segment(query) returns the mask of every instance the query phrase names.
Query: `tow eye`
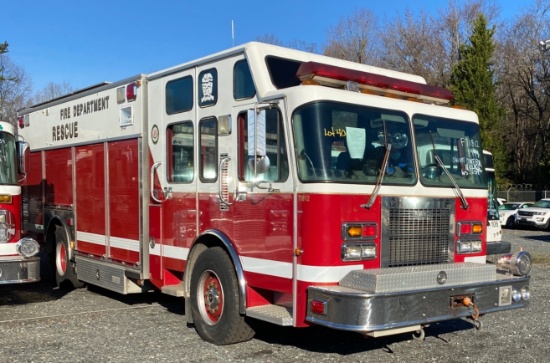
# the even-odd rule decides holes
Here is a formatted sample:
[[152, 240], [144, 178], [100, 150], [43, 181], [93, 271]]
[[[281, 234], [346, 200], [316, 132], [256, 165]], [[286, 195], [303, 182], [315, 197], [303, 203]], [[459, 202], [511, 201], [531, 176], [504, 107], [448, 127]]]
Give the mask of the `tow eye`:
[[476, 329], [479, 330], [482, 328], [482, 321], [478, 319], [479, 317], [479, 310], [475, 304], [470, 297], [464, 297], [462, 301], [463, 305], [467, 307], [470, 307], [473, 311], [473, 315], [472, 313], [471, 318]]

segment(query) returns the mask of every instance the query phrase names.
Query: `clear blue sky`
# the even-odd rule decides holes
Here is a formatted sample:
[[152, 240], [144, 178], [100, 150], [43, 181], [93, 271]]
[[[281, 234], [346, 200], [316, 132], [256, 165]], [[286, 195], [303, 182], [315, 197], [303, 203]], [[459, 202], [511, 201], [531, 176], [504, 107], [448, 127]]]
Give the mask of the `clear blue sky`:
[[[267, 34], [272, 34], [285, 44], [298, 40], [323, 46], [327, 30], [359, 8], [371, 9], [381, 20], [402, 14], [407, 6], [414, 12], [422, 10], [434, 13], [447, 4], [447, 0], [424, 0], [415, 2], [404, 0], [279, 0], [272, 1], [246, 0], [241, 1], [213, 0], [196, 1], [182, 0], [87, 0], [6, 0], [0, 2], [0, 42], [8, 41], [10, 60], [23, 68], [32, 80], [34, 91], [39, 91], [50, 82], [69, 83], [75, 90], [105, 81], [116, 81], [141, 73], [148, 73], [169, 67], [256, 39]], [[497, 0], [502, 9], [501, 19], [511, 18], [535, 0]], [[234, 41], [232, 37], [232, 20], [234, 25]]]

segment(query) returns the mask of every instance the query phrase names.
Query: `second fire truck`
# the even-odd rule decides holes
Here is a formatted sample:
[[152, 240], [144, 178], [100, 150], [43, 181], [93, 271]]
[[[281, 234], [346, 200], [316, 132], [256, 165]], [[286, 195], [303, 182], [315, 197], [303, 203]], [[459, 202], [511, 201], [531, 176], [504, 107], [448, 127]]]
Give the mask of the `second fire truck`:
[[19, 182], [25, 178], [25, 165], [17, 163], [24, 158], [18, 158], [19, 154], [28, 150], [26, 143], [17, 141], [16, 136], [16, 128], [10, 122], [0, 121], [0, 285], [35, 282], [40, 280], [40, 269], [39, 244], [32, 238], [21, 238], [21, 189]]
[[165, 293], [185, 298], [186, 317], [203, 339], [220, 345], [249, 340], [254, 334], [245, 317], [263, 320], [282, 326], [304, 327], [316, 324], [377, 337], [406, 332], [424, 336], [424, 325], [469, 316], [479, 328], [478, 315], [523, 307], [528, 305], [530, 256], [524, 251], [501, 258], [499, 267], [486, 263], [487, 187], [477, 114], [448, 106], [453, 97], [446, 89], [427, 85], [421, 77], [261, 43], [250, 43], [161, 71], [95, 86], [21, 111], [19, 134], [30, 144], [29, 171], [23, 190], [29, 213], [24, 222], [49, 255], [59, 284], [91, 284], [124, 294], [149, 291], [153, 287]]

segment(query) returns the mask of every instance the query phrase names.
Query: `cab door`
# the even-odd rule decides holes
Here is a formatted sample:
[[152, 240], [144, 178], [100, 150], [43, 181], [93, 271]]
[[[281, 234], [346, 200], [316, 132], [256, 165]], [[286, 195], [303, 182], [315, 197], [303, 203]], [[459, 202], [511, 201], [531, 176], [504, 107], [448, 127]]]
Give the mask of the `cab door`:
[[283, 99], [269, 104], [260, 103], [240, 108], [236, 111], [235, 149], [232, 157], [235, 186], [231, 205], [227, 207], [233, 211], [233, 222], [234, 240], [238, 243], [244, 270], [248, 272], [247, 279], [248, 284], [256, 288], [274, 290], [284, 294], [292, 293], [293, 263], [293, 252], [294, 248], [293, 235], [294, 224], [293, 215], [294, 204], [292, 179], [290, 175], [288, 149], [287, 132], [285, 128]]

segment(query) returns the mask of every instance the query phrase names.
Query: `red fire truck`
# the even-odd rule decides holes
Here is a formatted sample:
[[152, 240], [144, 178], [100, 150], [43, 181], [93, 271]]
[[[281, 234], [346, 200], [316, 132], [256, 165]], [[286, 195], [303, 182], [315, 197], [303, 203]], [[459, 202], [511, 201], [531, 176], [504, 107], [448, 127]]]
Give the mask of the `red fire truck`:
[[148, 291], [153, 287], [169, 295], [184, 296], [187, 319], [203, 339], [220, 345], [244, 341], [254, 336], [247, 319], [254, 318], [285, 326], [303, 327], [315, 324], [377, 336], [409, 332], [422, 336], [428, 323], [471, 316], [479, 328], [479, 314], [526, 307], [529, 297], [530, 255], [524, 251], [503, 257], [498, 266], [486, 263], [487, 187], [478, 120], [474, 112], [447, 106], [454, 96], [446, 89], [427, 85], [421, 77], [261, 43], [250, 43], [148, 75], [139, 75], [113, 83], [100, 84], [21, 111], [19, 134], [30, 144], [29, 171], [23, 190], [29, 213], [24, 222], [50, 256], [58, 283], [91, 284], [124, 294]]
[[18, 183], [25, 176], [24, 165], [18, 164], [18, 160], [24, 160], [17, 157], [18, 153], [27, 150], [25, 143], [16, 141], [15, 128], [12, 124], [0, 120], [0, 284], [26, 283], [40, 281], [40, 271], [39, 244], [31, 238], [21, 238], [21, 188]]

